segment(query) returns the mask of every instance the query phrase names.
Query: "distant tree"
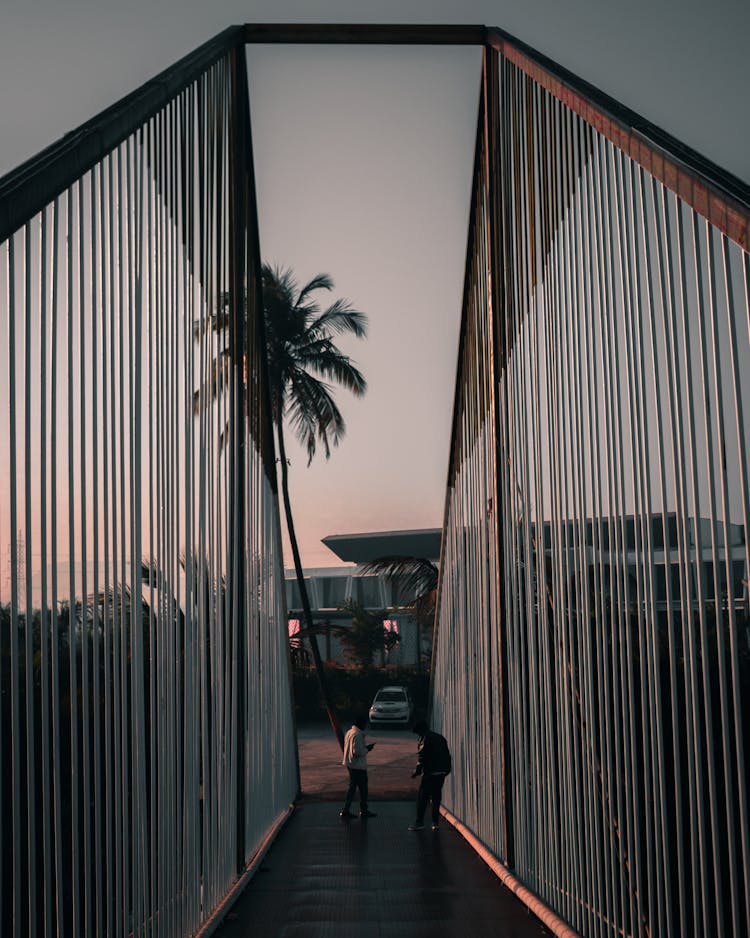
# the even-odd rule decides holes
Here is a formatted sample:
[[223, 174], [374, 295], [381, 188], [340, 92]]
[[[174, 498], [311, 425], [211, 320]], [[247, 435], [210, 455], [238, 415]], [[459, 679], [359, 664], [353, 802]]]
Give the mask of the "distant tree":
[[329, 618], [315, 623], [312, 631], [306, 627], [298, 626], [294, 632], [290, 634], [290, 645], [293, 661], [297, 667], [309, 666], [310, 655], [304, 645], [304, 639], [310, 644], [313, 637], [321, 636], [325, 639], [326, 653], [326, 660], [331, 659], [331, 636], [339, 634], [340, 627], [332, 624]]
[[337, 631], [347, 660], [357, 667], [363, 670], [372, 666], [375, 655], [381, 652], [387, 652], [400, 642], [400, 635], [385, 628], [384, 621], [388, 616], [384, 610], [372, 612], [353, 600], [349, 600], [339, 608], [353, 619], [350, 627], [340, 627]]

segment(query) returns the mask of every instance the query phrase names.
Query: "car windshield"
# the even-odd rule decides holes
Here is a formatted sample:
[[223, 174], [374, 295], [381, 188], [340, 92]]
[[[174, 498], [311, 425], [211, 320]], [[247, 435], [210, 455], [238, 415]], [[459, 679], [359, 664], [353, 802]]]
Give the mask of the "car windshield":
[[380, 691], [376, 696], [376, 700], [379, 702], [405, 702], [405, 695], [403, 691], [390, 690], [388, 691]]

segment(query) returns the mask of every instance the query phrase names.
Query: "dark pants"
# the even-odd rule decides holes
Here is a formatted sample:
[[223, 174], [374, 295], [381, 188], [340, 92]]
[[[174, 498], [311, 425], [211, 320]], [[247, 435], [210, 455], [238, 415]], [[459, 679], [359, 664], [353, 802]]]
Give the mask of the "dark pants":
[[441, 773], [439, 774], [423, 775], [417, 797], [417, 812], [416, 819], [419, 824], [423, 823], [428, 802], [432, 802], [432, 819], [433, 823], [438, 823], [440, 816], [441, 793], [446, 774]]
[[359, 788], [360, 800], [360, 811], [365, 812], [368, 808], [368, 774], [367, 770], [348, 768], [350, 780], [345, 799], [344, 810], [349, 810], [357, 788]]

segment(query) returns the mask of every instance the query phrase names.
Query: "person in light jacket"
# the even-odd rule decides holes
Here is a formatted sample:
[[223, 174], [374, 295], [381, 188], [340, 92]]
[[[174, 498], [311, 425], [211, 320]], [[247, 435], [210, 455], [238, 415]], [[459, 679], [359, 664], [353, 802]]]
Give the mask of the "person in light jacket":
[[346, 793], [344, 807], [339, 816], [348, 819], [356, 816], [349, 810], [357, 788], [359, 789], [360, 803], [360, 818], [365, 819], [377, 816], [368, 809], [368, 783], [367, 754], [374, 747], [374, 743], [366, 744], [364, 731], [367, 721], [365, 716], [358, 716], [345, 736], [342, 764], [346, 766], [349, 774], [349, 785]]

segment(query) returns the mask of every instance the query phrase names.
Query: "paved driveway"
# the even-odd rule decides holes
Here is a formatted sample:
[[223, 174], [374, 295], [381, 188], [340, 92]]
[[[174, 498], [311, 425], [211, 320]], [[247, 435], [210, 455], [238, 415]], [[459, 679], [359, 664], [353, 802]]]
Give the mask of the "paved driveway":
[[[399, 728], [366, 731], [367, 742], [376, 742], [375, 747], [368, 756], [369, 789], [371, 801], [415, 799], [419, 780], [410, 778], [416, 764], [417, 737], [409, 730]], [[325, 800], [342, 801], [348, 782], [348, 775], [341, 762], [341, 752], [329, 724], [302, 725], [298, 726], [298, 737], [301, 783], [303, 800]]]

